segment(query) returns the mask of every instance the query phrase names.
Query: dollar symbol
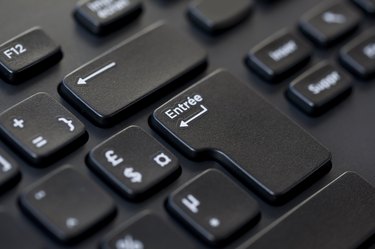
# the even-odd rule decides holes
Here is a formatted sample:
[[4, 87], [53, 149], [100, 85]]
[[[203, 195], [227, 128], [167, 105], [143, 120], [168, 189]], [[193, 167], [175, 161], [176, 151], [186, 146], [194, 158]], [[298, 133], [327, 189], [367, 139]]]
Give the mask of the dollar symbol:
[[132, 168], [125, 168], [123, 173], [125, 177], [129, 178], [132, 183], [138, 183], [142, 182], [142, 174], [138, 172], [134, 171], [134, 169]]

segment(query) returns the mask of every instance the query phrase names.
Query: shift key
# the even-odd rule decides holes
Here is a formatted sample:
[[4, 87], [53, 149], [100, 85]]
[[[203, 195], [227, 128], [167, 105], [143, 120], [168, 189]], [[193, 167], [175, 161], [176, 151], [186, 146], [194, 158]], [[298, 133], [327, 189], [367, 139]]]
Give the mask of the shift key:
[[153, 126], [190, 158], [216, 160], [254, 189], [265, 199], [272, 203], [277, 204], [284, 202], [314, 180], [330, 170], [331, 166], [331, 153], [305, 131], [274, 108], [228, 72], [219, 70], [191, 87], [160, 107], [153, 113], [152, 122]]
[[67, 99], [99, 126], [110, 126], [116, 124], [131, 109], [135, 109], [134, 106], [167, 86], [175, 84], [183, 79], [192, 77], [205, 68], [206, 62], [206, 52], [192, 40], [165, 24], [157, 23], [147, 28], [118, 46], [81, 67], [65, 77], [60, 88], [62, 95]]

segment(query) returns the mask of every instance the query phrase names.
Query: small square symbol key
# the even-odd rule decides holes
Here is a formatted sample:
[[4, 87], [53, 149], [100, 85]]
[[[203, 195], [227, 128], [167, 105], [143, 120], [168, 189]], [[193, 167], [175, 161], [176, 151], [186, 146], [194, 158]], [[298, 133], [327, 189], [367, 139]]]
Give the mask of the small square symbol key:
[[43, 166], [48, 163], [50, 163], [86, 141], [87, 135], [83, 124], [68, 111], [50, 96], [45, 93], [38, 93], [17, 104], [0, 114], [0, 129], [1, 135], [15, 147], [30, 162], [39, 166]]

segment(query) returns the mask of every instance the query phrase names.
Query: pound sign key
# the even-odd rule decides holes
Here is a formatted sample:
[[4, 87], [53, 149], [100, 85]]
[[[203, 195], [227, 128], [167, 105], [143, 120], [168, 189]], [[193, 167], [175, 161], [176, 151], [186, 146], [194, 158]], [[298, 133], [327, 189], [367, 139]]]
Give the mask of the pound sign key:
[[120, 164], [124, 161], [123, 158], [119, 157], [113, 150], [108, 150], [105, 154], [105, 156], [108, 162], [109, 163], [114, 167], [118, 166]]

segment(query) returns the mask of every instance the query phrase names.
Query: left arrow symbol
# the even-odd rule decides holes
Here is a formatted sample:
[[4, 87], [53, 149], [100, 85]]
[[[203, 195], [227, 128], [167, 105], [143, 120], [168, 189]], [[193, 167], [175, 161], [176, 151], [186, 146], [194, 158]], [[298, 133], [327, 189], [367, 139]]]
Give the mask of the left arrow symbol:
[[78, 85], [86, 85], [88, 80], [89, 80], [106, 71], [116, 66], [116, 63], [114, 62], [111, 63], [103, 67], [91, 74], [84, 78], [79, 78], [77, 82]]

